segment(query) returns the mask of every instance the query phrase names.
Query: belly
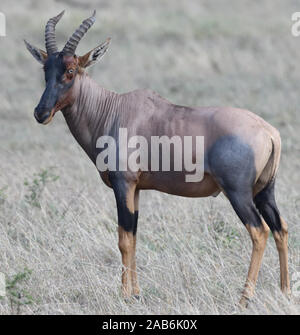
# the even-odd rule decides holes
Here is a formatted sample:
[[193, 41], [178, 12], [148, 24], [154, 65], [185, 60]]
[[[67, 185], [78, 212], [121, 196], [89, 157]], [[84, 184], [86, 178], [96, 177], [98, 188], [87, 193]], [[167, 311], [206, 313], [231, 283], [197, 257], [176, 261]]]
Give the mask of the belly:
[[150, 173], [144, 173], [140, 176], [138, 185], [136, 186], [140, 189], [150, 189], [157, 190], [162, 192], [179, 196], [190, 197], [207, 197], [212, 195], [220, 190], [218, 186], [210, 174], [205, 173], [203, 179], [198, 182], [187, 182], [185, 178], [187, 176], [180, 172], [152, 172]]

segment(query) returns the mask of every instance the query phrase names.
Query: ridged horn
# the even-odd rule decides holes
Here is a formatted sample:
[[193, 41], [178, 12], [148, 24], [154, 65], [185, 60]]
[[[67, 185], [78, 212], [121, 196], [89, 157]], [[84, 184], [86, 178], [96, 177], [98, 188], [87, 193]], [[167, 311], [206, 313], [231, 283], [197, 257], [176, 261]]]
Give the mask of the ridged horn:
[[53, 53], [58, 51], [56, 43], [55, 28], [56, 25], [63, 15], [65, 11], [62, 11], [61, 13], [54, 17], [49, 19], [46, 25], [45, 30], [45, 41], [46, 49], [48, 56], [52, 54]]
[[71, 56], [75, 54], [76, 49], [80, 41], [84, 35], [88, 30], [94, 23], [95, 22], [96, 10], [94, 10], [93, 15], [82, 22], [82, 23], [69, 39], [64, 47], [62, 51], [63, 54]]

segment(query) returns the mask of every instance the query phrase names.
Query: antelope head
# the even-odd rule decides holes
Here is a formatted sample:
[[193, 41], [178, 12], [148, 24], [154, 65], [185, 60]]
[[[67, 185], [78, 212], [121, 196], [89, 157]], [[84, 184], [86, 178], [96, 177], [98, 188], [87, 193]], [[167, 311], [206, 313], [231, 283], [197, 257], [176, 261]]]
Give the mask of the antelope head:
[[26, 47], [36, 60], [42, 64], [45, 76], [46, 87], [38, 105], [34, 111], [34, 116], [39, 123], [48, 124], [52, 119], [56, 112], [66, 107], [70, 104], [70, 90], [77, 75], [81, 73], [83, 69], [96, 63], [107, 50], [110, 40], [109, 38], [106, 41], [82, 56], [78, 56], [74, 53], [81, 39], [95, 21], [96, 10], [93, 15], [82, 22], [82, 23], [69, 39], [62, 50], [58, 51], [56, 42], [55, 29], [56, 25], [63, 15], [64, 11], [62, 12], [48, 21], [45, 30], [45, 42], [46, 52], [40, 49], [35, 47], [24, 40]]

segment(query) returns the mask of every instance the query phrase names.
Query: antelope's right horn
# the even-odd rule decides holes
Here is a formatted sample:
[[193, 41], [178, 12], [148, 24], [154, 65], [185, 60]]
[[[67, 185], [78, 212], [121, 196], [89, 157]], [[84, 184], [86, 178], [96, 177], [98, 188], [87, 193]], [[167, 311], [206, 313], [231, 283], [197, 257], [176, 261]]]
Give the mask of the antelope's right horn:
[[62, 51], [63, 54], [70, 56], [74, 55], [77, 47], [81, 39], [91, 26], [94, 24], [95, 20], [96, 10], [94, 10], [94, 12], [92, 16], [83, 21], [79, 28], [77, 29], [69, 39], [66, 44]]

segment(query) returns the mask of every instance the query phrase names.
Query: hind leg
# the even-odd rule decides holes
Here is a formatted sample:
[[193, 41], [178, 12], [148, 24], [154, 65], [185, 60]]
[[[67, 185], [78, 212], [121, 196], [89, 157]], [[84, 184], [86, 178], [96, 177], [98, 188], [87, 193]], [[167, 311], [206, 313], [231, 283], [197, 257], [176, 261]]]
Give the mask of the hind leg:
[[271, 230], [275, 241], [279, 256], [280, 266], [281, 290], [287, 295], [291, 295], [288, 268], [288, 231], [286, 222], [281, 217], [275, 201], [275, 197], [274, 192], [275, 185], [274, 181], [270, 184], [263, 190], [254, 198], [255, 203], [258, 209], [264, 218]]
[[285, 221], [281, 218], [280, 217], [281, 223], [281, 229], [279, 232], [275, 231], [274, 230], [273, 234], [279, 255], [280, 266], [280, 270], [281, 288], [282, 292], [288, 296], [291, 294], [289, 277], [288, 268], [288, 234], [287, 225]]
[[266, 245], [269, 233], [269, 228], [262, 219], [262, 225], [259, 227], [254, 227], [250, 224], [251, 225], [245, 225], [250, 235], [252, 242], [252, 252], [250, 265], [245, 285], [240, 302], [240, 305], [247, 306], [248, 302], [254, 295], [255, 287], [262, 261], [263, 255]]
[[248, 273], [245, 285], [240, 302], [240, 306], [246, 307], [249, 300], [254, 296], [255, 287], [262, 261], [263, 255], [266, 245], [269, 233], [269, 228], [263, 220], [261, 220], [260, 216], [254, 205], [251, 194], [251, 190], [246, 194], [241, 194], [237, 192], [227, 194], [228, 197], [235, 211], [241, 220], [245, 225], [248, 232], [251, 238], [252, 244], [252, 251], [250, 264]]
[[246, 305], [248, 300], [253, 296], [255, 286], [260, 268], [265, 247], [269, 232], [269, 228], [262, 220], [259, 213], [256, 208], [253, 201], [253, 187], [256, 177], [256, 172], [254, 154], [252, 148], [239, 137], [235, 136], [225, 136], [216, 141], [208, 153], [208, 164], [216, 180], [228, 198], [235, 211], [249, 232], [252, 242], [252, 252], [250, 265], [246, 282], [241, 301], [239, 302], [243, 305]]

